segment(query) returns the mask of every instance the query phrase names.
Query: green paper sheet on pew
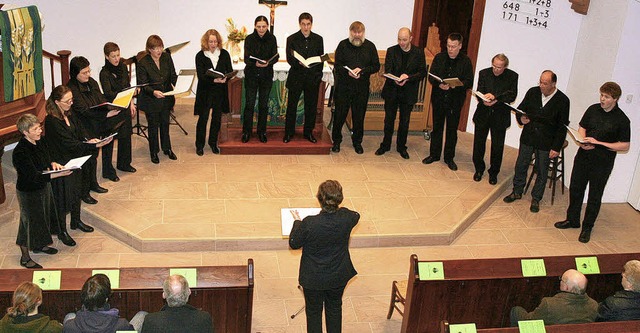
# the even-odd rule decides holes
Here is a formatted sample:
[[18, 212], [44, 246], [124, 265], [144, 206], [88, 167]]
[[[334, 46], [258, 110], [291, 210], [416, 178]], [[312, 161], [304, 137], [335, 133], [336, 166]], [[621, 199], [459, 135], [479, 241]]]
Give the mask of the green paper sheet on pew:
[[55, 271], [33, 271], [33, 283], [38, 285], [42, 290], [59, 290], [61, 286], [61, 273], [60, 269]]
[[476, 327], [475, 323], [469, 323], [465, 324], [450, 324], [449, 327], [449, 332], [452, 333], [477, 333]]
[[197, 287], [197, 272], [196, 268], [171, 268], [170, 271], [170, 275], [174, 275], [177, 274], [182, 275], [186, 279], [188, 283], [190, 288]]
[[420, 280], [444, 280], [445, 276], [444, 275], [443, 262], [418, 262], [418, 271]]
[[545, 325], [543, 320], [526, 320], [524, 321], [518, 321], [519, 332], [522, 333], [546, 333]]
[[111, 269], [109, 270], [105, 269], [101, 270], [99, 269], [95, 269], [97, 270], [92, 270], [92, 275], [100, 274], [104, 274], [105, 275], [109, 278], [112, 290], [113, 289], [119, 289], [120, 275], [120, 271], [117, 269]]
[[593, 256], [591, 257], [577, 257], [575, 258], [577, 270], [584, 274], [600, 274], [600, 271], [598, 263], [597, 257]]
[[521, 262], [523, 277], [546, 276], [546, 270], [545, 266], [544, 259], [522, 259]]

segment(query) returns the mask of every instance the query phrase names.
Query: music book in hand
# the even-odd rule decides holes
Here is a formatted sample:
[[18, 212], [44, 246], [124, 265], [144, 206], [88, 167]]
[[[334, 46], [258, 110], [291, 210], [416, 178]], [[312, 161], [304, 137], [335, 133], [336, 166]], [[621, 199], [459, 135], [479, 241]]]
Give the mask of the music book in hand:
[[581, 144], [587, 144], [590, 143], [586, 141], [584, 137], [580, 134], [578, 130], [572, 128], [567, 125], [564, 126], [567, 128], [570, 135], [575, 141]]
[[273, 60], [278, 56], [278, 52], [271, 57], [269, 59], [265, 60], [255, 57], [251, 55], [250, 56], [249, 58], [262, 63], [265, 64], [269, 63]]
[[162, 92], [166, 96], [174, 96], [181, 97], [177, 95], [187, 95], [190, 93], [191, 89], [194, 79], [194, 74], [188, 75], [178, 75], [176, 83], [173, 90], [168, 92]]
[[401, 79], [398, 77], [390, 73], [384, 73], [383, 76], [390, 79], [395, 81], [397, 82], [401, 82], [407, 79]]
[[359, 78], [360, 75], [355, 73], [351, 68], [347, 66], [342, 66], [354, 76], [358, 78]]
[[63, 172], [69, 170], [80, 169], [85, 162], [91, 157], [91, 155], [88, 155], [84, 156], [72, 159], [64, 165], [63, 169], [59, 170], [50, 170], [42, 171], [42, 174], [50, 174]]
[[225, 78], [230, 79], [236, 76], [238, 72], [237, 70], [234, 70], [226, 74], [215, 70], [211, 68], [207, 70], [212, 74], [215, 79], [220, 78]]
[[531, 118], [531, 116], [526, 113], [526, 112], [519, 109], [515, 107], [508, 103], [504, 102], [502, 103], [512, 110], [517, 114], [519, 114]]
[[464, 85], [461, 80], [456, 77], [457, 78], [449, 78], [443, 79], [431, 73], [428, 73], [429, 75], [437, 80], [441, 83], [443, 83], [449, 85], [449, 86], [454, 88], [456, 87], [463, 86]]
[[493, 102], [487, 98], [486, 98], [484, 94], [478, 91], [474, 90], [472, 90], [472, 93], [483, 101], [488, 103]]
[[291, 212], [293, 210], [298, 211], [299, 216], [301, 220], [308, 216], [315, 215], [319, 214], [321, 210], [320, 208], [282, 208], [281, 211], [282, 233], [283, 236], [289, 236], [293, 226], [294, 220], [293, 216]]
[[294, 58], [298, 60], [301, 64], [307, 68], [309, 68], [322, 63], [329, 60], [329, 55], [327, 54], [326, 53], [320, 56], [313, 56], [305, 59], [305, 58], [296, 51], [294, 49], [293, 54]]
[[111, 106], [121, 108], [128, 108], [131, 101], [136, 91], [135, 87], [131, 87], [118, 93], [112, 102], [106, 102], [90, 107], [90, 109], [103, 106]]

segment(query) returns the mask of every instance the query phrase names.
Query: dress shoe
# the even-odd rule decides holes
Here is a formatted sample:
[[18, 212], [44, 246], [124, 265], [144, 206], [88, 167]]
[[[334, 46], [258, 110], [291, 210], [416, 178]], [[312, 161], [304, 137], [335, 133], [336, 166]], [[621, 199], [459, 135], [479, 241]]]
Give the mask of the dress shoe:
[[473, 176], [473, 180], [477, 182], [480, 182], [482, 178], [482, 175], [484, 175], [480, 172], [475, 172]]
[[241, 139], [242, 143], [247, 143], [250, 139], [250, 134], [248, 133], [243, 133]]
[[427, 157], [422, 160], [423, 165], [424, 164], [430, 164], [436, 161], [439, 161], [440, 158], [437, 158], [430, 156]]
[[33, 249], [33, 253], [43, 253], [51, 255], [58, 253], [58, 250], [54, 248], [46, 246], [45, 247], [39, 248], [35, 248]]
[[125, 172], [134, 173], [137, 171], [135, 168], [130, 165], [122, 168], [118, 167], [117, 169]]
[[590, 241], [591, 229], [583, 229], [580, 234], [578, 240], [582, 243], [587, 243]]
[[286, 134], [285, 135], [283, 138], [283, 142], [285, 143], [289, 143], [291, 141], [292, 135]]
[[204, 151], [203, 148], [196, 148], [196, 153], [198, 156], [202, 156], [204, 155]]
[[389, 152], [389, 149], [386, 149], [381, 147], [379, 148], [375, 151], [375, 155], [379, 155], [378, 156], [385, 154], [388, 150]]
[[86, 224], [80, 220], [76, 221], [72, 221], [70, 227], [73, 230], [78, 229], [83, 232], [88, 233], [93, 232], [94, 230], [94, 228]]
[[497, 176], [491, 175], [489, 177], [489, 184], [494, 185], [498, 184], [497, 183]]
[[265, 143], [267, 143], [267, 137], [266, 133], [262, 133], [258, 135], [260, 142]]
[[58, 233], [58, 238], [64, 245], [69, 246], [75, 246], [76, 244], [76, 243], [73, 238], [69, 235], [67, 231], [62, 232]]
[[522, 194], [517, 194], [514, 192], [513, 192], [507, 196], [503, 198], [503, 200], [505, 203], [509, 203], [513, 202], [522, 198]]
[[218, 146], [216, 145], [218, 144], [213, 144], [212, 146], [211, 144], [211, 149], [214, 154], [220, 154], [220, 150]]
[[169, 157], [169, 159], [173, 160], [177, 160], [177, 156], [175, 154], [172, 150], [167, 150], [163, 152], [163, 153]]
[[83, 197], [82, 200], [84, 202], [87, 204], [97, 204], [98, 202], [98, 201], [89, 195], [87, 195]]
[[340, 152], [340, 144], [338, 143], [334, 143], [331, 149], [331, 151], [336, 153]]
[[574, 223], [568, 220], [563, 220], [565, 221], [561, 221], [554, 223], [554, 227], [560, 229], [579, 228], [580, 228], [580, 223]]
[[410, 159], [410, 157], [407, 151], [405, 150], [400, 150], [402, 151], [398, 151], [400, 155], [403, 159]]
[[307, 134], [309, 135], [304, 135], [304, 138], [311, 142], [312, 143], [317, 143], [317, 139], [312, 135], [314, 134]]
[[20, 265], [23, 267], [30, 269], [39, 269], [43, 268], [43, 267], [35, 262], [31, 259], [30, 259], [26, 261], [20, 260]]
[[159, 164], [159, 158], [157, 153], [152, 153], [151, 156], [151, 162], [155, 164]]
[[120, 179], [117, 175], [114, 175], [110, 176], [102, 177], [108, 179], [114, 182], [119, 182], [120, 180]]
[[354, 145], [354, 149], [357, 154], [363, 154], [364, 152], [363, 148], [362, 146], [358, 144], [359, 145]]
[[452, 160], [448, 161], [445, 161], [445, 162], [450, 170], [455, 171], [459, 170], [458, 169], [458, 167], [456, 163]]
[[530, 206], [530, 210], [532, 213], [536, 213], [539, 212], [540, 208], [539, 205], [539, 201], [535, 199], [532, 199], [531, 202]]
[[109, 190], [97, 184], [95, 184], [89, 189], [92, 191], [96, 193], [100, 193], [100, 194], [109, 192], [107, 191]]

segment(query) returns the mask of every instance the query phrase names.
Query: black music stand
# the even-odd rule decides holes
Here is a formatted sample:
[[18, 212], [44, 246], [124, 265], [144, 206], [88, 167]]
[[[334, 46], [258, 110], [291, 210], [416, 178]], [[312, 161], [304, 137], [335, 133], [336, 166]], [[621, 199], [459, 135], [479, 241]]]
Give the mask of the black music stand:
[[137, 135], [143, 137], [148, 140], [148, 137], [146, 133], [147, 127], [146, 125], [142, 125], [140, 122], [140, 110], [136, 108], [136, 122], [132, 127], [132, 133]]

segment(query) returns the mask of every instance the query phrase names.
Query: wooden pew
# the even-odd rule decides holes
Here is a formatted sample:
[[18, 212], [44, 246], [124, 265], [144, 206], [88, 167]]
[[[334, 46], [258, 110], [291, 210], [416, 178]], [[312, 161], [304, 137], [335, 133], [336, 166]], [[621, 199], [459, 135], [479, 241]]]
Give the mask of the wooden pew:
[[[576, 267], [575, 256], [539, 257], [534, 259], [544, 259], [547, 277], [522, 277], [521, 258], [450, 260], [443, 261], [445, 280], [419, 280], [417, 255], [412, 255], [411, 260], [401, 332], [438, 332], [440, 320], [446, 319], [456, 323], [475, 323], [478, 328], [509, 327], [509, 311], [514, 305], [519, 305], [531, 312], [537, 306], [543, 297], [551, 296], [559, 291], [559, 279], [566, 270]], [[588, 275], [587, 294], [599, 302], [622, 288], [620, 284], [623, 265], [629, 260], [640, 258], [639, 253], [597, 255], [601, 274]]]
[[[572, 324], [550, 325], [546, 325], [545, 329], [547, 333], [628, 333], [640, 333], [640, 321], [619, 321], [617, 322], [602, 322], [592, 323]], [[519, 333], [519, 329], [515, 326], [510, 328], [499, 328], [477, 329], [477, 333]], [[440, 333], [457, 333], [454, 331], [449, 331], [449, 322], [443, 321], [441, 325]]]
[[[252, 259], [248, 259], [248, 264], [239, 266], [213, 266], [197, 267], [197, 287], [191, 287], [192, 293], [188, 303], [210, 313], [213, 319], [215, 332], [237, 333], [242, 332], [251, 333], [254, 278], [254, 267]], [[110, 306], [120, 309], [120, 315], [129, 320], [140, 310], [151, 312], [159, 311], [165, 303], [162, 297], [162, 284], [165, 278], [169, 276], [169, 268], [120, 268], [120, 289], [115, 289], [109, 300]], [[41, 312], [61, 322], [67, 313], [77, 311], [81, 306], [80, 291], [84, 283], [92, 274], [92, 268], [65, 268], [58, 270], [62, 271], [61, 290], [43, 291], [43, 305], [39, 308]], [[23, 269], [0, 270], [0, 309], [4, 310], [11, 305], [12, 293], [21, 282], [32, 281], [33, 270]], [[56, 269], [44, 269], [47, 271]]]

